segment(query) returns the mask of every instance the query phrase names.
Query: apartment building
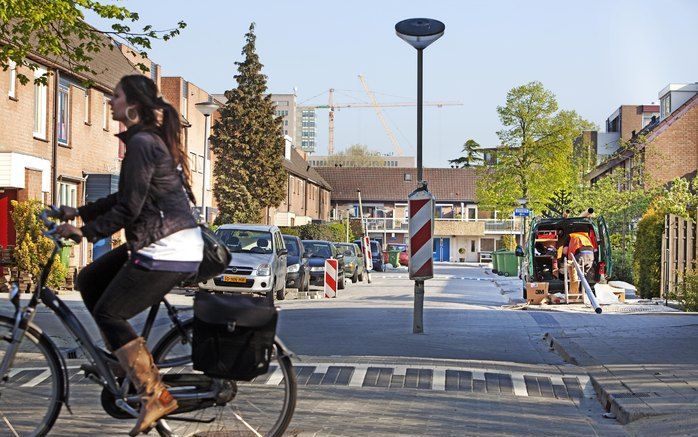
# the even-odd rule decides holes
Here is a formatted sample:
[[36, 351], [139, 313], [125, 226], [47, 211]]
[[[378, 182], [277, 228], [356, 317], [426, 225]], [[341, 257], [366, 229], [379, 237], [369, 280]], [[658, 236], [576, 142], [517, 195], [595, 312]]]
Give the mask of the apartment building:
[[[475, 169], [425, 168], [424, 179], [428, 181], [428, 188], [435, 198], [434, 256], [436, 261], [454, 261], [464, 257], [466, 261], [477, 262], [481, 252], [490, 252], [501, 247], [502, 236], [506, 234], [519, 234], [521, 222], [508, 219], [498, 219], [493, 213], [479, 210], [475, 195], [477, 177]], [[381, 242], [384, 246], [389, 243], [407, 243], [409, 239], [408, 195], [418, 186], [416, 168], [383, 168], [373, 167], [357, 168], [321, 167], [316, 170], [332, 187], [332, 219], [360, 218], [358, 194], [359, 189], [362, 197], [363, 214], [370, 237]], [[458, 253], [462, 247], [464, 254]]]
[[[658, 93], [660, 103], [658, 108], [654, 106], [650, 108], [652, 116], [648, 120], [647, 113], [643, 112], [641, 123], [647, 125], [637, 130], [619, 129], [620, 139], [626, 134], [628, 141], [636, 143], [636, 150], [619, 150], [614, 152], [587, 175], [587, 179], [593, 183], [603, 177], [616, 171], [621, 171], [629, 177], [637, 170], [633, 167], [639, 162], [643, 163], [646, 180], [652, 185], [662, 185], [678, 177], [694, 178], [698, 166], [698, 82], [689, 84], [669, 84]], [[641, 119], [635, 114], [634, 123], [638, 123]]]
[[297, 123], [297, 119], [296, 94], [271, 94], [271, 99], [275, 107], [275, 115], [282, 117], [282, 133], [291, 137], [294, 144], [298, 144], [296, 131]]
[[[76, 206], [105, 196], [116, 190], [121, 157], [124, 152], [123, 146], [115, 136], [123, 127], [111, 119], [109, 103], [114, 88], [123, 75], [139, 73], [120, 50], [103, 50], [92, 54], [91, 68], [100, 74], [74, 73], [66, 60], [30, 55], [29, 59], [38, 66], [37, 70], [10, 68], [0, 74], [0, 247], [14, 246], [16, 237], [10, 216], [11, 208], [10, 201], [35, 199], [43, 202]], [[106, 239], [94, 245], [86, 243], [74, 246], [70, 255], [70, 267], [84, 266], [92, 257], [92, 252], [111, 249], [111, 239]], [[16, 75], [21, 72], [30, 77], [38, 77], [48, 71], [48, 83], [44, 85], [31, 82], [25, 85], [19, 83]]]
[[[312, 167], [333, 167], [337, 166], [346, 167], [363, 167], [367, 166], [365, 159], [354, 159], [350, 156], [329, 155], [315, 155], [308, 158], [308, 161]], [[377, 155], [371, 157], [371, 161], [370, 166], [378, 167], [409, 168], [416, 168], [416, 158], [412, 156]]]
[[309, 106], [299, 106], [296, 113], [301, 115], [297, 116], [296, 129], [296, 137], [294, 138], [294, 142], [304, 153], [314, 153], [316, 150], [316, 111], [315, 107]]

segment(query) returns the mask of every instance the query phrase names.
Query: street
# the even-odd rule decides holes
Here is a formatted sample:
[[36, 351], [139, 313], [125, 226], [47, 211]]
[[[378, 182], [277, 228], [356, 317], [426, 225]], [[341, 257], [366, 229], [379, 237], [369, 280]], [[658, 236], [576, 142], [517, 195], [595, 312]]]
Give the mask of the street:
[[[695, 315], [602, 315], [502, 309], [509, 299], [500, 292], [491, 273], [481, 267], [439, 265], [435, 271], [435, 278], [426, 282], [424, 334], [412, 334], [412, 284], [405, 272], [372, 273], [372, 283], [349, 284], [333, 299], [282, 301], [278, 334], [298, 356], [296, 363], [299, 385], [297, 409], [287, 435], [310, 436], [395, 436], [604, 435], [649, 435], [655, 422], [638, 428], [636, 421], [624, 427], [618, 421], [603, 417], [604, 410], [598, 400], [585, 362], [570, 363], [543, 338], [547, 333], [561, 343], [574, 341], [586, 347], [587, 357], [594, 355], [593, 342], [602, 344], [607, 354], [596, 358], [620, 365], [623, 348], [638, 347], [633, 335], [639, 330], [647, 331], [647, 344], [664, 343], [664, 359], [653, 361], [658, 364], [695, 365], [695, 352], [666, 355], [675, 340], [680, 348], [687, 348], [683, 334], [696, 335]], [[71, 369], [71, 404], [73, 416], [64, 408], [51, 435], [62, 436], [124, 435], [131, 424], [107, 417], [98, 406], [99, 388]], [[72, 346], [52, 315], [43, 306], [36, 320], [67, 351]], [[65, 297], [83, 321], [87, 315], [75, 292]], [[628, 339], [627, 345], [611, 343], [608, 331]], [[186, 305], [192, 298], [176, 293], [171, 298], [178, 305]], [[652, 335], [671, 332], [672, 338], [652, 340]], [[80, 359], [69, 359], [68, 366], [79, 366]], [[158, 331], [168, 328], [166, 321], [161, 319]], [[623, 354], [633, 359], [631, 350]]]

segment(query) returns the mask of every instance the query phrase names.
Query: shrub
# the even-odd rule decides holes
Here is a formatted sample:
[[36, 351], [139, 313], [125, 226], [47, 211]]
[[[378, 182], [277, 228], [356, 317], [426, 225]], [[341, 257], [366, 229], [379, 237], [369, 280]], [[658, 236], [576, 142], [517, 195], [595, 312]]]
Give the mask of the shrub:
[[502, 243], [504, 247], [505, 248], [510, 251], [516, 250], [515, 249], [517, 245], [517, 240], [515, 235], [504, 235], [502, 238]]
[[625, 249], [624, 251], [623, 239], [623, 235], [619, 234], [610, 234], [613, 272], [612, 278], [626, 282], [633, 283], [634, 279], [633, 274], [633, 249], [634, 243], [630, 235], [625, 235]]
[[[335, 242], [343, 242], [346, 238], [346, 223], [340, 222], [333, 222], [326, 224], [315, 224], [311, 223], [298, 227], [298, 234], [302, 240], [323, 240]], [[354, 238], [354, 235], [350, 228], [349, 237], [351, 242]]]
[[648, 298], [659, 296], [660, 286], [661, 250], [662, 233], [664, 221], [664, 215], [653, 208], [649, 208], [637, 225], [637, 234], [634, 248], [633, 263], [633, 273], [636, 286], [641, 297]]
[[[42, 234], [44, 230], [43, 224], [39, 222], [37, 216], [42, 208], [42, 204], [35, 200], [19, 202], [13, 200], [11, 204], [13, 209], [11, 215], [16, 233], [16, 243], [13, 258], [20, 273], [29, 273], [33, 280], [37, 278], [43, 265], [48, 259], [54, 247], [53, 242]], [[67, 270], [58, 257], [53, 264], [47, 283], [48, 286], [55, 287], [64, 285], [67, 274]]]
[[280, 227], [279, 227], [282, 234], [287, 235], [300, 236], [300, 227], [288, 226], [282, 226]]
[[685, 311], [698, 311], [698, 271], [694, 270], [687, 270], [677, 285], [677, 289], [678, 293], [674, 296], [684, 307]]

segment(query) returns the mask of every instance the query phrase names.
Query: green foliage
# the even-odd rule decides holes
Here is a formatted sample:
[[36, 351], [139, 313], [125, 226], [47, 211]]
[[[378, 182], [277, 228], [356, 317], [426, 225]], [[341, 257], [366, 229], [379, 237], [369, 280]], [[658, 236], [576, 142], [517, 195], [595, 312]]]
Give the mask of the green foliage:
[[630, 283], [634, 283], [633, 272], [633, 264], [634, 254], [632, 250], [635, 244], [634, 235], [610, 234], [611, 246], [611, 256], [613, 268], [613, 279], [624, 281]]
[[[54, 247], [53, 242], [42, 234], [44, 228], [37, 217], [42, 208], [42, 204], [36, 200], [21, 202], [12, 200], [11, 204], [13, 208], [11, 214], [16, 233], [16, 243], [13, 257], [20, 273], [29, 273], [35, 281], [38, 277], [42, 266], [48, 259]], [[55, 287], [62, 286], [65, 282], [67, 271], [58, 258], [53, 264], [47, 283], [48, 286]]]
[[653, 208], [666, 214], [674, 214], [687, 219], [693, 219], [694, 212], [698, 206], [698, 195], [696, 195], [696, 180], [690, 183], [685, 179], [681, 178], [677, 178], [669, 183], [669, 188], [663, 190], [653, 201]]
[[279, 228], [282, 233], [282, 234], [286, 235], [299, 236], [300, 238], [300, 227], [292, 226], [280, 226]]
[[559, 110], [555, 96], [539, 82], [532, 82], [509, 90], [505, 105], [497, 108], [500, 120], [504, 128], [497, 133], [502, 145], [497, 152], [498, 159], [496, 165], [480, 168], [476, 194], [483, 208], [498, 209], [506, 213], [511, 212], [517, 204], [516, 200], [523, 197], [528, 199], [528, 206], [535, 210], [542, 210], [553, 191], [564, 188], [569, 189], [576, 185], [578, 174], [573, 163], [573, 140], [580, 135], [582, 131], [594, 128], [591, 123], [583, 119], [574, 111]]
[[267, 94], [267, 77], [261, 73], [262, 67], [255, 49], [256, 39], [253, 22], [250, 26], [242, 52], [245, 58], [243, 62], [236, 62], [238, 73], [235, 77], [237, 87], [225, 92], [227, 102], [220, 110], [220, 119], [213, 127], [213, 134], [210, 139], [212, 152], [216, 154], [217, 160], [214, 170], [214, 192], [220, 213], [217, 219], [217, 223], [255, 223], [261, 220], [260, 212], [267, 207], [276, 207], [284, 200], [286, 192], [287, 174], [283, 166], [285, 141], [283, 135], [281, 117], [275, 117], [271, 96]]
[[572, 210], [573, 215], [577, 211], [573, 211], [572, 209], [573, 197], [571, 192], [565, 189], [560, 189], [553, 192], [551, 197], [545, 205], [546, 210], [542, 213], [546, 217], [555, 218], [562, 217], [565, 211]]
[[671, 297], [678, 300], [684, 307], [685, 311], [698, 311], [698, 272], [694, 270], [688, 270], [681, 278], [679, 283], [677, 286], [678, 293], [677, 293]]
[[482, 158], [480, 155], [479, 151], [481, 147], [476, 141], [472, 139], [468, 139], [464, 144], [462, 150], [463, 156], [449, 161], [450, 164], [454, 165], [458, 168], [470, 167], [472, 165], [476, 165], [482, 163]]
[[648, 298], [659, 296], [660, 283], [661, 243], [664, 218], [664, 214], [651, 207], [643, 216], [637, 226], [637, 233], [634, 250], [634, 261], [633, 261], [635, 285], [641, 297]]
[[517, 245], [517, 236], [508, 234], [505, 235], [503, 235], [502, 240], [503, 247], [510, 251], [516, 250], [515, 249]]
[[[299, 236], [304, 240], [324, 240], [334, 242], [344, 242], [346, 239], [346, 223], [340, 222], [331, 222], [333, 223], [321, 224], [315, 224], [311, 223], [299, 227]], [[350, 231], [349, 237], [352, 242], [354, 238], [353, 233]]]
[[[140, 19], [139, 15], [122, 6], [91, 0], [0, 0], [0, 39], [4, 41], [0, 48], [0, 67], [6, 71], [12, 60], [18, 67], [24, 66], [34, 70], [38, 67], [27, 56], [32, 53], [51, 59], [61, 59], [67, 62], [75, 73], [89, 73], [96, 76], [102, 72], [91, 69], [90, 63], [95, 53], [104, 50], [113, 50], [112, 38], [128, 44], [142, 57], [147, 58], [146, 50], [151, 50], [151, 40], [161, 39], [166, 41], [179, 34], [187, 25], [181, 20], [174, 29], [157, 30], [148, 24], [138, 31], [130, 27]], [[92, 13], [111, 23], [111, 30], [100, 30], [84, 22], [84, 12]], [[31, 80], [19, 70], [17, 77], [23, 85]], [[138, 67], [145, 72], [149, 69], [141, 62]], [[45, 74], [38, 81], [44, 83], [48, 82]]]
[[369, 150], [367, 146], [362, 144], [353, 144], [346, 149], [346, 150], [335, 153], [327, 158], [327, 166], [331, 166], [340, 165], [346, 167], [380, 167], [385, 165], [385, 161], [381, 156], [379, 152]]

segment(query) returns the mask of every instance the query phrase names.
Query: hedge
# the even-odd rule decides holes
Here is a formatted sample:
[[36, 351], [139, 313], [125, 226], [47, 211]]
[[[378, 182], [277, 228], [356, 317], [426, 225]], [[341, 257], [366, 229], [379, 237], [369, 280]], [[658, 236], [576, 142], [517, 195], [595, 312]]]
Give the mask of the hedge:
[[649, 208], [638, 223], [633, 259], [633, 274], [638, 292], [642, 298], [659, 297], [660, 285], [661, 249], [664, 215], [658, 212], [653, 208]]

